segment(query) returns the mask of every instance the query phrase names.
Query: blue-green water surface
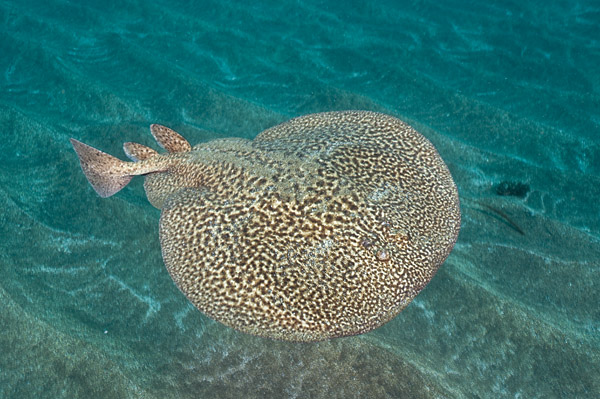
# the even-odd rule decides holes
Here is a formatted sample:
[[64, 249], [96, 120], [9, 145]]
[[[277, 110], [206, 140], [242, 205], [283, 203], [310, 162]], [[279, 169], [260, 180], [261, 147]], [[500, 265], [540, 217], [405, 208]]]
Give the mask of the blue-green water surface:
[[[0, 327], [0, 398], [598, 398], [600, 394], [600, 7], [597, 1], [418, 1], [140, 1], [0, 0]], [[162, 264], [158, 233], [159, 212], [147, 202], [140, 178], [110, 199], [100, 199], [85, 180], [68, 140], [71, 136], [122, 158], [122, 142], [135, 141], [157, 148], [147, 128], [153, 122], [173, 127], [193, 144], [219, 137], [253, 137], [267, 127], [309, 112], [364, 108], [388, 113], [408, 121], [434, 143], [453, 174], [461, 195], [462, 229], [456, 247], [435, 278], [407, 309], [385, 326], [365, 335], [314, 344], [282, 343], [241, 334], [216, 323], [197, 311], [176, 288]]]

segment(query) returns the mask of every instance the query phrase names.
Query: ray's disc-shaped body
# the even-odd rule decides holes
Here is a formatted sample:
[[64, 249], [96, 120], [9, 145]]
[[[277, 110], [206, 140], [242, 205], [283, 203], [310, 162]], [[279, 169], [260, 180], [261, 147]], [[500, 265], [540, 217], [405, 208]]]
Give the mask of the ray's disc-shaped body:
[[379, 113], [359, 111], [347, 111], [305, 115], [264, 131], [253, 140], [233, 139], [216, 140], [190, 148], [185, 139], [166, 128], [153, 124], [153, 134], [170, 153], [161, 155], [143, 146], [127, 143], [126, 152], [136, 163], [127, 163], [73, 140], [85, 174], [101, 196], [111, 195], [127, 183], [132, 175], [146, 175], [145, 187], [150, 202], [162, 210], [160, 221], [160, 239], [164, 262], [175, 283], [194, 305], [212, 318], [241, 331], [282, 340], [311, 341], [363, 333], [382, 325], [398, 314], [430, 281], [453, 247], [460, 227], [460, 214], [457, 190], [448, 169], [431, 143], [399, 119]]

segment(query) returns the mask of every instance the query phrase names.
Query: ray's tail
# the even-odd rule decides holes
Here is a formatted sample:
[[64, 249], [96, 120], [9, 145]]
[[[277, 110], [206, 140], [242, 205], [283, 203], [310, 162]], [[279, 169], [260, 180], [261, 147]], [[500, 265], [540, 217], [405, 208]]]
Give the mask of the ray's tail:
[[[161, 156], [154, 150], [141, 144], [129, 142], [125, 143], [123, 148], [126, 154], [133, 162], [126, 162], [83, 143], [71, 137], [70, 141], [79, 158], [81, 167], [87, 179], [97, 193], [104, 198], [114, 195], [129, 183], [133, 176], [166, 171], [171, 164], [169, 160]], [[154, 123], [149, 129], [159, 145], [170, 153], [186, 152], [191, 150], [191, 145], [180, 135], [171, 129]]]
[[111, 196], [119, 191], [128, 184], [132, 177], [139, 173], [133, 173], [130, 163], [121, 160], [113, 156], [96, 149], [75, 139], [71, 138], [70, 141], [79, 158], [81, 167], [87, 179], [97, 193], [103, 198]]

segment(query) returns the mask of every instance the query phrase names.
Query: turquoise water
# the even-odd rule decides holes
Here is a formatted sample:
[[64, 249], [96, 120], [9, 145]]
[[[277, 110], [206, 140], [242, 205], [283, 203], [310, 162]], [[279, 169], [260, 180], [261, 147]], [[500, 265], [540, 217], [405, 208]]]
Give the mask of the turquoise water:
[[[0, 397], [7, 398], [302, 398], [397, 397], [450, 398], [592, 398], [600, 396], [600, 24], [598, 2], [428, 1], [397, 2], [271, 1], [266, 2], [178, 1], [0, 1], [0, 125], [1, 131], [0, 306]], [[226, 328], [196, 311], [173, 284], [162, 263], [158, 235], [159, 212], [147, 202], [140, 178], [110, 199], [100, 199], [86, 182], [68, 140], [71, 136], [123, 158], [121, 144], [131, 140], [155, 147], [147, 127], [154, 122], [175, 128], [193, 144], [218, 137], [253, 137], [263, 129], [303, 113], [344, 109], [365, 109], [385, 112], [407, 120], [434, 143], [455, 177], [462, 201], [463, 227], [454, 251], [427, 288], [394, 321], [366, 335], [315, 344], [291, 344], [251, 337]]]

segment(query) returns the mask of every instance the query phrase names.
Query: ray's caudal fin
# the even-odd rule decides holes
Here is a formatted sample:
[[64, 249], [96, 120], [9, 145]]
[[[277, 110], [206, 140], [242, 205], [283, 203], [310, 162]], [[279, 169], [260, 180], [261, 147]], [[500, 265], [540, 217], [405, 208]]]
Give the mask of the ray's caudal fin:
[[128, 163], [76, 140], [71, 137], [70, 141], [79, 158], [81, 167], [87, 179], [99, 196], [104, 198], [111, 196], [119, 191], [128, 184], [133, 176], [131, 168]]

